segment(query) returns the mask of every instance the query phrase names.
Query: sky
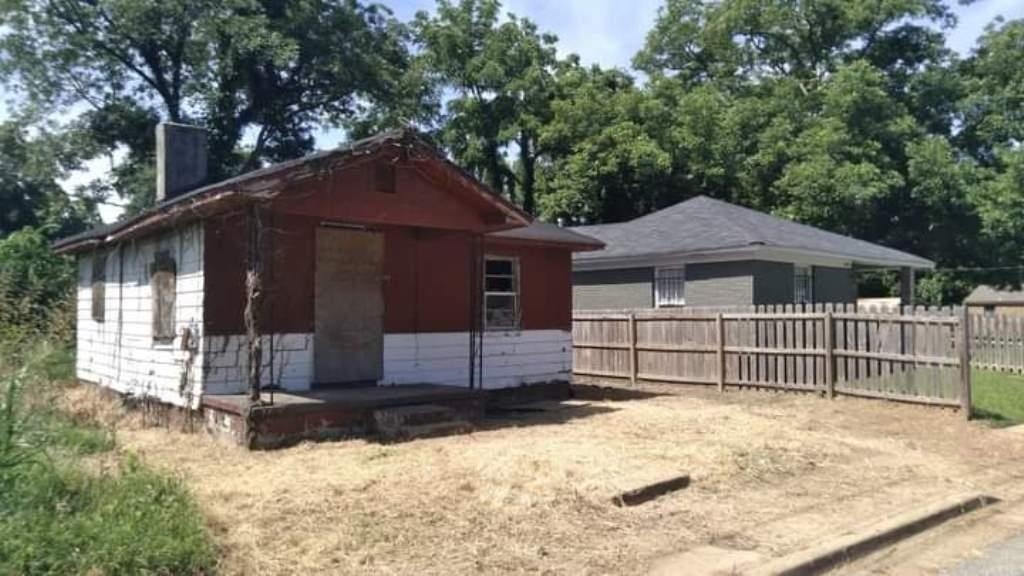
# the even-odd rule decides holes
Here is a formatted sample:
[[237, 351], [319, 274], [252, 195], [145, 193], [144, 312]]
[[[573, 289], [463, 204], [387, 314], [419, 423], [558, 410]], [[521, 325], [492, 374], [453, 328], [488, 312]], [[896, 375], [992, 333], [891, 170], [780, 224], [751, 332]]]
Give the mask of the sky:
[[[556, 34], [559, 38], [558, 47], [560, 55], [577, 53], [585, 64], [595, 63], [605, 67], [629, 68], [631, 57], [643, 46], [646, 33], [652, 26], [662, 0], [504, 0], [504, 10], [537, 22], [539, 30]], [[947, 44], [963, 55], [968, 54], [985, 27], [999, 15], [1007, 19], [1024, 18], [1024, 0], [978, 0], [967, 6], [955, 5], [954, 10], [958, 18], [957, 28], [947, 32]], [[397, 17], [407, 21], [419, 10], [433, 10], [434, 0], [377, 0], [391, 7]], [[71, 176], [63, 185], [70, 188], [103, 174], [110, 168], [109, 160], [99, 160], [91, 163], [82, 171]], [[344, 133], [336, 129], [317, 133], [317, 145], [321, 148], [335, 147], [344, 137]], [[107, 207], [100, 211], [106, 221], [117, 217], [118, 209]]]

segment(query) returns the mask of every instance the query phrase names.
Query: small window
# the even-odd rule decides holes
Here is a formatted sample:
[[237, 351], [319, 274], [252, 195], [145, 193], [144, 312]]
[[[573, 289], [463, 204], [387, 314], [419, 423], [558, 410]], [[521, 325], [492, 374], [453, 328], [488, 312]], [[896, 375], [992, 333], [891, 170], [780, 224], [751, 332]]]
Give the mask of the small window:
[[511, 329], [517, 329], [519, 325], [519, 264], [516, 258], [495, 257], [487, 256], [485, 263], [484, 286], [484, 312], [485, 328], [490, 330]]
[[388, 162], [383, 162], [375, 164], [374, 179], [374, 183], [376, 191], [384, 193], [395, 193], [396, 189], [396, 178], [394, 165]]
[[93, 254], [91, 281], [91, 295], [92, 299], [91, 308], [91, 315], [94, 321], [99, 322], [104, 322], [105, 316], [105, 298], [106, 266], [107, 256], [105, 252], [98, 251]]
[[660, 307], [685, 306], [685, 267], [674, 267], [672, 268], [660, 268], [656, 270], [655, 288], [656, 306]]
[[809, 303], [813, 303], [813, 268], [809, 266], [794, 265], [794, 303], [800, 304]]
[[991, 317], [995, 316], [996, 309], [995, 305], [984, 305], [983, 310], [983, 314], [987, 317]]
[[175, 335], [176, 263], [167, 251], [156, 253], [150, 272], [152, 296], [153, 341], [160, 343], [173, 342]]

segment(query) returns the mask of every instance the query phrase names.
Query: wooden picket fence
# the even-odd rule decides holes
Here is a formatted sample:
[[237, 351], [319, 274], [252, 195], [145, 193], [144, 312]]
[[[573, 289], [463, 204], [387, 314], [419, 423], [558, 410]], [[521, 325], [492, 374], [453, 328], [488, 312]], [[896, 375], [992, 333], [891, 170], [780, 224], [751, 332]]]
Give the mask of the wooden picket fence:
[[[1001, 314], [986, 314], [981, 307], [974, 307], [969, 309], [971, 344], [970, 354], [973, 367], [977, 369], [1024, 374], [1024, 316]], [[909, 306], [886, 306], [876, 305], [866, 306], [844, 305], [844, 311], [855, 309], [863, 313], [938, 316], [959, 316], [963, 314], [963, 307]]]
[[970, 385], [969, 357], [970, 323], [963, 322], [963, 314], [925, 313], [864, 313], [851, 306], [812, 305], [745, 308], [667, 309], [573, 313], [574, 373], [582, 375], [711, 385], [723, 390], [728, 387], [778, 389], [817, 392], [830, 396], [845, 395], [958, 407], [969, 413]]
[[986, 315], [979, 311], [975, 313], [970, 313], [972, 341], [972, 366], [979, 369], [989, 370], [1019, 374], [1024, 374], [1024, 316]]

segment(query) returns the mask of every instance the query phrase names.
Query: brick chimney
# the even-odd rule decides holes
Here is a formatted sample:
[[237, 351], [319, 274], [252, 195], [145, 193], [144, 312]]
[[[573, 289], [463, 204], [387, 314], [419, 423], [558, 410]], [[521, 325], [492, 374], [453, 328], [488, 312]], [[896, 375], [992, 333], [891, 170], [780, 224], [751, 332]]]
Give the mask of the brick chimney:
[[206, 183], [207, 175], [207, 159], [208, 151], [206, 130], [198, 127], [176, 123], [162, 122], [156, 126], [156, 202], [159, 203], [199, 187]]

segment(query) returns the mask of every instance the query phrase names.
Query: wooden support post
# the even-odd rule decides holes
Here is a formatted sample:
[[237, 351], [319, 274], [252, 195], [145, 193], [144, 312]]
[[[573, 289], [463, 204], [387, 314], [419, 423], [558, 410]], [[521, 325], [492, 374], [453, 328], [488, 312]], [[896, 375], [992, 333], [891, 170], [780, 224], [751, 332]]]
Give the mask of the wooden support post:
[[724, 392], [726, 366], [724, 349], [725, 345], [724, 321], [722, 313], [717, 313], [716, 318], [717, 350], [716, 349], [717, 371], [717, 383], [719, 392]]
[[827, 311], [824, 316], [824, 329], [825, 365], [824, 369], [826, 396], [831, 399], [835, 396], [834, 387], [835, 370], [834, 359], [834, 344], [833, 340], [834, 328], [834, 324], [831, 310]]
[[244, 319], [248, 348], [247, 394], [250, 405], [257, 404], [261, 401], [260, 371], [262, 364], [261, 322], [263, 297], [263, 242], [262, 217], [258, 205], [254, 205], [251, 211], [249, 224], [250, 228], [249, 251], [246, 274]]
[[637, 381], [638, 368], [637, 347], [637, 335], [635, 314], [631, 313], [628, 316], [629, 359], [630, 375], [630, 382], [634, 385]]
[[971, 391], [972, 393], [971, 378], [971, 318], [968, 307], [964, 306], [961, 311], [960, 324], [960, 359], [961, 381], [961, 409], [965, 418], [969, 420], [972, 416]]

